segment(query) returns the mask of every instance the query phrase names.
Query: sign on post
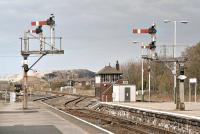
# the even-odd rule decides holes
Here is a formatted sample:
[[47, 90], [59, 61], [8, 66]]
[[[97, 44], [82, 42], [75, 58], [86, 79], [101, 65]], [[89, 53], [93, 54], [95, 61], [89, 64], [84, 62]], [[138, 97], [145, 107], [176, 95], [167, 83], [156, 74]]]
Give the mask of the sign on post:
[[191, 83], [197, 83], [197, 79], [195, 78], [190, 78], [189, 81]]
[[16, 93], [14, 92], [10, 92], [10, 103], [12, 103], [16, 101]]
[[197, 78], [190, 78], [189, 81], [189, 103], [191, 100], [191, 91], [190, 84], [195, 84], [195, 103], [197, 99]]

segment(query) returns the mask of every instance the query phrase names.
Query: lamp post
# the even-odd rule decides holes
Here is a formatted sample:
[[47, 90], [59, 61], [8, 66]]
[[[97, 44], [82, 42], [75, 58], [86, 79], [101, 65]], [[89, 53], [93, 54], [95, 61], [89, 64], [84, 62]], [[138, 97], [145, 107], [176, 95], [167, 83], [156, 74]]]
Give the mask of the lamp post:
[[[176, 56], [176, 45], [177, 35], [176, 37], [177, 31], [176, 33], [177, 29], [177, 22], [185, 24], [189, 23], [189, 21], [178, 21], [164, 20], [164, 23], [170, 23], [170, 22], [174, 23], [174, 36], [173, 51], [173, 58], [177, 57]], [[176, 104], [176, 84], [177, 86], [176, 81], [176, 74], [177, 76], [176, 71], [176, 62], [174, 62], [172, 73], [174, 76], [174, 89], [173, 87], [174, 91], [173, 90], [174, 94], [174, 101]]]
[[142, 47], [144, 46], [143, 42], [134, 41], [133, 43], [136, 44], [140, 44], [141, 48], [141, 55], [142, 65], [141, 69], [142, 67], [141, 72], [142, 72], [141, 76], [142, 82], [141, 83], [142, 93], [141, 100], [143, 103], [144, 99], [144, 83], [143, 85], [144, 81], [143, 83], [144, 80], [143, 75], [144, 77], [143, 73], [144, 75], [144, 71], [143, 67], [144, 69], [143, 64], [143, 57], [142, 59], [143, 52], [143, 48]]

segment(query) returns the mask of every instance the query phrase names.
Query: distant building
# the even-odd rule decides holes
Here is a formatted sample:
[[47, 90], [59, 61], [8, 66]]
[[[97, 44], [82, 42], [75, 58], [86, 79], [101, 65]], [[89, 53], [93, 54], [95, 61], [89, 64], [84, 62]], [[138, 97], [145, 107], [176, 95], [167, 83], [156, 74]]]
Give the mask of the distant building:
[[71, 87], [76, 86], [90, 86], [94, 87], [95, 83], [95, 82], [94, 78], [90, 78], [84, 77], [86, 78], [77, 78], [72, 80], [72, 79], [67, 80], [66, 82], [66, 86], [73, 86]]
[[95, 81], [94, 83], [94, 78], [88, 78], [84, 77], [86, 78], [77, 78], [76, 81], [76, 85], [83, 86], [92, 86], [93, 88]]
[[73, 87], [75, 83], [75, 81], [70, 79], [71, 80], [67, 80], [65, 83], [66, 86], [70, 86]]
[[[111, 67], [111, 65], [106, 66], [98, 72], [97, 73], [95, 77], [95, 96], [101, 101], [109, 102], [114, 101], [135, 101], [135, 93], [135, 88], [133, 88], [133, 85], [128, 85], [128, 81], [126, 79], [122, 79], [122, 70], [121, 72], [118, 60], [115, 67]], [[117, 92], [123, 93], [124, 97], [120, 97], [120, 99], [115, 98], [118, 97], [116, 93], [119, 93]], [[113, 87], [115, 84], [115, 91], [113, 94]], [[122, 86], [123, 84], [123, 88], [121, 88]], [[133, 93], [134, 93], [134, 94], [130, 94]], [[131, 96], [132, 95], [134, 96]]]
[[9, 81], [0, 81], [0, 90], [5, 90], [9, 89], [10, 86]]

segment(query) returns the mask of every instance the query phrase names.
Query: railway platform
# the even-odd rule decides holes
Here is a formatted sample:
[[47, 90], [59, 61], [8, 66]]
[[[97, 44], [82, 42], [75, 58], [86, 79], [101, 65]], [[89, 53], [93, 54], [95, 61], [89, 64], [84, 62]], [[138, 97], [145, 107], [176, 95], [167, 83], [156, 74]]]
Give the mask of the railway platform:
[[158, 102], [160, 103], [156, 102], [131, 102], [127, 103], [121, 102], [111, 102], [113, 103], [108, 103], [110, 104], [123, 106], [137, 108], [150, 110], [154, 110], [158, 111], [171, 113], [183, 115], [187, 116], [191, 116], [196, 117], [200, 119], [200, 103], [198, 102], [185, 102], [185, 110], [183, 111], [176, 110], [176, 104], [172, 102]]
[[120, 118], [124, 118], [130, 120], [143, 124], [147, 124], [151, 126], [158, 127], [161, 129], [164, 129], [170, 132], [177, 133], [186, 134], [190, 133], [191, 134], [195, 134], [200, 133], [200, 103], [185, 103], [185, 111], [180, 111], [176, 110], [176, 106], [174, 103], [170, 103], [162, 102], [164, 103], [144, 102], [145, 103], [139, 102], [124, 103], [120, 102], [101, 102], [98, 106], [98, 111], [100, 111], [109, 114], [109, 115], [116, 116]]
[[29, 102], [29, 107], [27, 110], [23, 110], [22, 107], [22, 103], [1, 103], [0, 108], [0, 134], [85, 134], [94, 133], [101, 134], [112, 133], [97, 126], [92, 126], [92, 125], [78, 119], [68, 114], [63, 113], [58, 110], [51, 107], [40, 102]]

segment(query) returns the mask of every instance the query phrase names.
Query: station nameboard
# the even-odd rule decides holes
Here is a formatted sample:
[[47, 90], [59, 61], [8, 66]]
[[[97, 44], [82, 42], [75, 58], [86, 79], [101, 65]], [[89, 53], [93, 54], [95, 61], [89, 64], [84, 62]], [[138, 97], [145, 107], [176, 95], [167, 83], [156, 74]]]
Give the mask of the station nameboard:
[[190, 78], [189, 81], [189, 83], [197, 83], [197, 79], [195, 78]]

